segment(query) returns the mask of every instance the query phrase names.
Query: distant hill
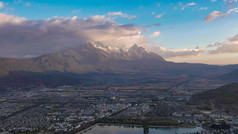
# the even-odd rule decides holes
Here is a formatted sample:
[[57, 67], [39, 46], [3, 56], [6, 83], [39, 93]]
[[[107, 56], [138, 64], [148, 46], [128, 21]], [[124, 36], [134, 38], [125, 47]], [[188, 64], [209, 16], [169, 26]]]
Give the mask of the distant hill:
[[238, 112], [238, 84], [236, 83], [232, 83], [213, 90], [203, 92], [203, 93], [192, 95], [191, 100], [191, 102], [193, 102], [205, 107], [207, 106], [213, 109], [224, 110], [230, 110], [228, 111]]

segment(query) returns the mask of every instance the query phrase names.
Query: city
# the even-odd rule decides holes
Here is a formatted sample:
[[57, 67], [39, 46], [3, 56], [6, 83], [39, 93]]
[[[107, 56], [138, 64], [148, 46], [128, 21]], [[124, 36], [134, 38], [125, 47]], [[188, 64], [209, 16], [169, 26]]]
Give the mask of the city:
[[[32, 91], [4, 92], [0, 97], [1, 98], [0, 107], [0, 119], [1, 117], [0, 127], [2, 133], [37, 133], [41, 134], [48, 133], [66, 133], [87, 132], [87, 128], [88, 128], [96, 124], [119, 124], [144, 125], [143, 121], [150, 126], [184, 127], [200, 127], [200, 133], [222, 132], [234, 133], [238, 132], [238, 115], [230, 115], [223, 111], [218, 111], [202, 109], [197, 105], [191, 104], [189, 100], [191, 96], [191, 92], [185, 92], [175, 93], [160, 89], [156, 90], [142, 89], [133, 90], [127, 89], [93, 89], [87, 90], [69, 86], [64, 86], [53, 89], [47, 89]], [[224, 122], [230, 128], [226, 129], [212, 129], [211, 125], [220, 125]]]

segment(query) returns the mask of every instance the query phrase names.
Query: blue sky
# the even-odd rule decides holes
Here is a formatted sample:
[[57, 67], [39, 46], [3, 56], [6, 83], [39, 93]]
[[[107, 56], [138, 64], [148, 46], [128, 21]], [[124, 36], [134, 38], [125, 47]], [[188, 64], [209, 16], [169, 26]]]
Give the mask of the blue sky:
[[[116, 22], [120, 24], [132, 24], [143, 27], [146, 32], [141, 33], [150, 40], [148, 44], [150, 44], [163, 47], [167, 49], [173, 48], [174, 49], [194, 49], [198, 47], [206, 50], [206, 46], [218, 42], [224, 42], [228, 39], [238, 34], [238, 13], [235, 11], [228, 15], [222, 15], [211, 21], [207, 22], [202, 21], [214, 11], [218, 11], [221, 13], [227, 13], [230, 9], [234, 9], [238, 5], [236, 0], [11, 0], [1, 0], [4, 4], [4, 8], [0, 8], [0, 12], [19, 17], [24, 17], [28, 20], [34, 20], [51, 18], [55, 16], [62, 17], [70, 17], [77, 16], [80, 18], [89, 18], [90, 16], [101, 15], [112, 18]], [[111, 12], [120, 12], [123, 14], [127, 14], [127, 17], [114, 16], [107, 14]], [[160, 32], [155, 36], [151, 36], [155, 32]], [[137, 16], [130, 19], [129, 16]], [[154, 24], [160, 24], [160, 26], [154, 26]]]

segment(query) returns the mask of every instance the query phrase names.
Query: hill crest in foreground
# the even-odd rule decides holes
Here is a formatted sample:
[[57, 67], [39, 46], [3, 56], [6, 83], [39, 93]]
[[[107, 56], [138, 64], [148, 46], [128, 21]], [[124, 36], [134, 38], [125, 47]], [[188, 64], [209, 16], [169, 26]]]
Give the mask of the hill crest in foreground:
[[195, 103], [200, 104], [200, 106], [209, 107], [213, 109], [230, 111], [233, 112], [238, 112], [238, 84], [236, 83], [230, 83], [232, 84], [225, 85], [219, 88], [203, 92], [199, 94], [196, 94], [191, 97], [191, 101]]

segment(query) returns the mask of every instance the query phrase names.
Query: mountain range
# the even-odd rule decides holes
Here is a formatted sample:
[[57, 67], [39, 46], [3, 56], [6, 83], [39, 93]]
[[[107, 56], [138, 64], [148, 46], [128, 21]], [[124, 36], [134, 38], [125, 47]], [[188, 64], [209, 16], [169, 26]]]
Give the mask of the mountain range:
[[[54, 71], [71, 73], [82, 74], [82, 73], [97, 72], [103, 73], [108, 72], [127, 72], [139, 70], [146, 70], [159, 67], [163, 67], [166, 61], [160, 56], [156, 54], [152, 53], [148, 53], [141, 47], [134, 45], [127, 51], [121, 49], [117, 51], [110, 51], [109, 47], [105, 46], [99, 42], [93, 43], [84, 44], [76, 48], [70, 49], [55, 53], [46, 55], [39, 57], [31, 59], [17, 59], [1, 58], [0, 63], [1, 67], [0, 72], [1, 75], [6, 75], [12, 71], [22, 71], [39, 72]], [[152, 61], [156, 61], [155, 65]], [[139, 64], [141, 63], [148, 63], [146, 64]], [[150, 65], [153, 64], [153, 66]]]
[[79, 47], [69, 49], [54, 53], [44, 55], [39, 57], [27, 59], [0, 58], [0, 89], [5, 90], [14, 88], [37, 87], [52, 87], [62, 85], [82, 84], [80, 85], [94, 84], [98, 83], [104, 85], [116, 84], [121, 83], [118, 81], [123, 81], [122, 84], [140, 83], [140, 81], [134, 82], [138, 80], [144, 80], [150, 77], [159, 81], [165, 77], [170, 77], [182, 75], [204, 77], [210, 77], [212, 78], [223, 75], [238, 68], [238, 65], [221, 66], [201, 64], [179, 63], [168, 62], [159, 55], [151, 52], [147, 52], [144, 48], [134, 45], [127, 50], [114, 47], [111, 47], [100, 42], [90, 42], [77, 46]]

